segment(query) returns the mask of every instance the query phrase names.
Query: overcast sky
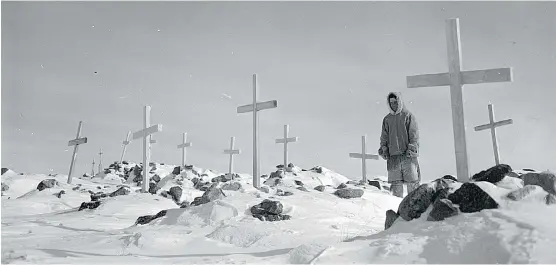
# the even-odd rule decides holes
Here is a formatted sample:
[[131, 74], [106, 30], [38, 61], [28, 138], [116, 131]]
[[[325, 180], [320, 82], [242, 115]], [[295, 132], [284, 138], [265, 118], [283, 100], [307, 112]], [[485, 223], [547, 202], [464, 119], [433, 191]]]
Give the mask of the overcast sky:
[[[424, 180], [456, 173], [449, 87], [406, 88], [406, 75], [447, 72], [445, 19], [456, 17], [460, 19], [463, 70], [513, 67], [514, 82], [468, 85], [464, 89], [466, 122], [471, 174], [495, 164], [489, 131], [474, 132], [473, 127], [488, 122], [487, 104], [492, 101], [497, 120], [512, 118], [515, 124], [498, 128], [501, 161], [515, 168], [556, 169], [556, 103], [556, 2], [159, 2], [2, 2], [2, 143], [2, 165], [18, 172], [67, 174], [73, 150], [66, 143], [75, 137], [78, 121], [84, 121], [82, 133], [90, 141], [80, 147], [75, 173], [80, 175], [91, 170], [91, 163], [102, 147], [105, 166], [121, 157], [121, 144], [128, 131], [141, 130], [144, 104], [152, 106], [151, 121], [163, 125], [163, 131], [153, 136], [159, 142], [153, 146], [152, 160], [169, 164], [180, 164], [181, 134], [186, 131], [194, 146], [188, 149], [187, 162], [200, 167], [227, 171], [228, 156], [221, 151], [229, 146], [229, 137], [234, 136], [242, 154], [235, 158], [235, 169], [241, 173], [251, 173], [252, 115], [236, 113], [236, 106], [249, 104], [252, 98], [252, 74], [259, 74], [260, 101], [278, 100], [278, 108], [264, 111], [260, 115], [261, 173], [267, 174], [282, 161], [282, 145], [275, 144], [275, 139], [282, 136], [284, 124], [290, 124], [290, 136], [299, 136], [299, 142], [290, 145], [290, 161], [304, 168], [322, 165], [352, 178], [361, 178], [361, 162], [347, 154], [361, 151], [361, 135], [367, 134], [367, 152], [377, 153], [382, 119], [387, 113], [386, 96], [389, 91], [401, 91], [408, 108], [416, 116], [420, 129], [420, 161]], [[143, 142], [137, 141], [128, 146], [126, 160], [141, 162]], [[367, 162], [369, 177], [386, 174], [386, 162], [381, 160]]]

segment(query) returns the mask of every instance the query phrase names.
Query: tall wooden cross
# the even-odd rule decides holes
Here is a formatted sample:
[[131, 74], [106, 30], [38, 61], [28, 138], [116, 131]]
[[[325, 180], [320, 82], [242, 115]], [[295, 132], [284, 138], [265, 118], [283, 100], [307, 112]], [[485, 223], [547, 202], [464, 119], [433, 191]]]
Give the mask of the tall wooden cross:
[[94, 174], [94, 169], [95, 161], [93, 157], [92, 166], [91, 177], [94, 177], [95, 173]]
[[501, 127], [501, 126], [513, 124], [513, 120], [512, 119], [508, 119], [500, 121], [495, 122], [495, 120], [493, 108], [492, 104], [488, 103], [489, 118], [490, 122], [487, 124], [482, 125], [474, 127], [475, 131], [479, 131], [483, 130], [490, 129], [491, 133], [493, 147], [496, 166], [500, 164], [499, 154], [499, 150], [497, 140], [496, 131], [496, 127]]
[[462, 71], [459, 24], [459, 19], [455, 18], [446, 20], [447, 56], [448, 58], [449, 72], [445, 73], [420, 75], [407, 77], [407, 87], [411, 88], [437, 86], [450, 86], [454, 141], [457, 170], [457, 176], [458, 180], [465, 182], [469, 181], [469, 163], [466, 138], [466, 126], [464, 116], [463, 91], [462, 89], [464, 84], [473, 84], [499, 82], [512, 82], [512, 68], [504, 68], [469, 71]]
[[78, 127], [76, 138], [68, 142], [68, 146], [74, 146], [74, 148], [71, 161], [70, 166], [67, 183], [70, 184], [72, 183], [72, 176], [75, 162], [77, 158], [77, 154], [79, 145], [87, 143], [87, 137], [83, 137], [81, 138], [82, 121], [80, 121]]
[[234, 176], [232, 175], [233, 171], [233, 155], [242, 153], [240, 149], [234, 149], [235, 137], [231, 137], [230, 144], [230, 149], [226, 149], [224, 150], [224, 154], [229, 154], [229, 172], [230, 176]]
[[361, 159], [362, 163], [362, 177], [363, 183], [367, 184], [366, 167], [366, 160], [371, 159], [378, 160], [380, 156], [372, 154], [367, 154], [366, 151], [366, 135], [365, 135], [361, 137], [362, 141], [362, 152], [360, 153], [349, 153], [350, 158], [356, 158]]
[[291, 142], [296, 142], [298, 141], [298, 137], [288, 137], [289, 131], [289, 125], [284, 125], [284, 138], [280, 139], [276, 139], [276, 143], [280, 143], [284, 144], [284, 168], [286, 168], [288, 164], [288, 143]]
[[182, 166], [185, 166], [186, 158], [186, 148], [192, 146], [192, 144], [191, 142], [187, 142], [187, 133], [183, 133], [182, 136], [183, 139], [182, 144], [178, 145], [177, 148], [180, 149], [181, 147], [182, 151]]
[[130, 142], [131, 131], [128, 131], [127, 136], [126, 134], [126, 139], [122, 142], [123, 146], [123, 148], [120, 160], [120, 165], [122, 162], [123, 161], [127, 146], [128, 144], [129, 146]]
[[256, 188], [260, 188], [259, 160], [259, 151], [258, 144], [259, 140], [258, 127], [258, 111], [277, 107], [277, 101], [273, 100], [264, 102], [258, 102], [258, 92], [257, 75], [253, 73], [253, 99], [252, 104], [241, 106], [237, 108], [237, 113], [253, 112], [253, 186]]
[[149, 174], [150, 151], [151, 142], [152, 138], [151, 135], [157, 132], [162, 131], [162, 125], [158, 124], [151, 126], [150, 123], [150, 114], [151, 106], [145, 106], [144, 110], [143, 129], [134, 133], [132, 139], [136, 139], [143, 138], [143, 170], [142, 192], [148, 192], [149, 186], [149, 179], [148, 172]]
[[103, 171], [102, 166], [102, 155], [103, 153], [101, 148], [100, 150], [99, 155], [100, 159], [99, 157], [99, 162], [98, 166], [99, 168], [98, 172], [101, 173]]

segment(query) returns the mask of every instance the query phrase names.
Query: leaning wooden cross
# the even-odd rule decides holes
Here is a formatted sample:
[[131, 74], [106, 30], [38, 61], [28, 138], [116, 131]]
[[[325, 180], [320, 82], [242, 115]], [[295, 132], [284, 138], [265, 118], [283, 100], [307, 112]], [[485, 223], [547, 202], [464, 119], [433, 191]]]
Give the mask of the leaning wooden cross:
[[289, 131], [289, 125], [284, 125], [284, 138], [280, 139], [276, 139], [276, 143], [280, 144], [280, 143], [284, 144], [284, 169], [287, 167], [288, 163], [288, 143], [292, 142], [296, 142], [298, 141], [298, 137], [288, 137]]
[[454, 140], [457, 170], [457, 177], [459, 181], [465, 182], [469, 181], [469, 163], [466, 138], [466, 128], [464, 116], [462, 87], [466, 84], [473, 84], [499, 82], [512, 82], [512, 68], [504, 68], [469, 71], [462, 71], [459, 25], [459, 20], [457, 19], [448, 19], [446, 22], [447, 46], [447, 52], [449, 69], [448, 73], [431, 74], [412, 76], [407, 76], [407, 87], [411, 88], [437, 86], [450, 86]]
[[230, 149], [226, 149], [224, 150], [224, 154], [229, 154], [229, 175], [232, 176], [233, 170], [233, 155], [242, 153], [240, 149], [234, 149], [235, 137], [231, 137], [230, 144]]
[[495, 120], [493, 108], [492, 104], [489, 103], [488, 108], [489, 114], [489, 118], [490, 122], [487, 124], [482, 125], [474, 127], [475, 131], [479, 131], [489, 129], [491, 130], [491, 134], [494, 153], [495, 161], [496, 165], [500, 164], [499, 154], [499, 150], [497, 140], [496, 131], [496, 127], [501, 127], [501, 126], [513, 124], [513, 120], [512, 119], [508, 119], [500, 121], [495, 122]]
[[366, 151], [366, 135], [362, 136], [362, 152], [360, 153], [349, 153], [350, 158], [357, 158], [362, 160], [362, 177], [363, 183], [367, 184], [366, 167], [366, 160], [371, 159], [378, 160], [380, 156], [372, 154], [367, 154]]
[[260, 188], [259, 160], [259, 153], [258, 144], [259, 140], [258, 127], [258, 111], [277, 107], [277, 101], [273, 100], [264, 102], [258, 102], [258, 96], [257, 75], [253, 73], [253, 103], [248, 105], [241, 106], [237, 108], [237, 113], [253, 112], [253, 186], [256, 188]]
[[68, 146], [74, 146], [74, 148], [71, 161], [70, 166], [67, 183], [70, 184], [72, 183], [72, 176], [75, 162], [77, 158], [77, 154], [79, 145], [87, 143], [87, 137], [80, 138], [81, 134], [82, 125], [82, 121], [80, 121], [78, 126], [77, 135], [75, 139], [71, 140], [68, 142]]
[[177, 148], [180, 149], [181, 147], [182, 151], [182, 161], [181, 165], [184, 166], [185, 166], [186, 158], [186, 148], [192, 146], [192, 144], [191, 142], [187, 142], [187, 133], [183, 133], [182, 137], [183, 139], [182, 144], [178, 145]]
[[126, 139], [122, 142], [123, 146], [123, 148], [120, 160], [120, 165], [122, 162], [123, 161], [127, 146], [128, 144], [129, 146], [130, 142], [131, 131], [128, 131], [127, 136], [126, 134]]
[[149, 175], [148, 177], [149, 169], [150, 155], [151, 135], [157, 132], [162, 131], [162, 125], [160, 124], [155, 125], [151, 126], [150, 123], [150, 114], [151, 106], [144, 106], [144, 112], [143, 129], [134, 133], [132, 139], [136, 139], [143, 138], [143, 170], [142, 192], [148, 192], [149, 186]]

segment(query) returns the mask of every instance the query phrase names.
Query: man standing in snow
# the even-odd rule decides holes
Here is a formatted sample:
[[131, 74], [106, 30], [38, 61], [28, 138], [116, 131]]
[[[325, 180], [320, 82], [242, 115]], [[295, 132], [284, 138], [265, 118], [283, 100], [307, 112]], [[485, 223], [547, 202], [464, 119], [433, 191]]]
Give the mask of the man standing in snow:
[[404, 107], [400, 92], [390, 92], [387, 97], [387, 104], [389, 107], [389, 113], [384, 117], [382, 125], [382, 131], [380, 139], [380, 146], [378, 153], [383, 159], [387, 160], [388, 182], [391, 183], [391, 190], [394, 196], [403, 197], [403, 185], [407, 184], [408, 194], [419, 186], [421, 178], [418, 160], [419, 140], [418, 126], [414, 115]]

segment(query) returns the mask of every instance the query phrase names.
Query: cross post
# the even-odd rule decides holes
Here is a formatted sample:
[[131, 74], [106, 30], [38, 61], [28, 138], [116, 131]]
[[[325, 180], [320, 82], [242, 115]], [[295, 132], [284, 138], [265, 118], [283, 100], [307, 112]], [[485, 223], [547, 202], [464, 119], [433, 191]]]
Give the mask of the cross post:
[[191, 142], [187, 142], [187, 133], [183, 133], [182, 136], [183, 139], [182, 144], [178, 145], [177, 148], [180, 149], [181, 147], [182, 151], [182, 166], [185, 166], [186, 158], [186, 148], [192, 146], [192, 144]]
[[253, 73], [253, 99], [252, 104], [241, 106], [237, 108], [237, 113], [253, 112], [253, 186], [256, 188], [260, 188], [259, 160], [259, 148], [258, 144], [259, 140], [258, 125], [258, 111], [277, 107], [277, 101], [273, 100], [264, 102], [258, 102], [258, 92], [257, 75]]
[[95, 173], [94, 174], [94, 169], [95, 161], [93, 157], [92, 166], [91, 176], [94, 177]]
[[232, 175], [233, 171], [233, 155], [242, 153], [240, 149], [234, 149], [235, 139], [235, 137], [231, 137], [230, 142], [230, 149], [226, 149], [224, 150], [224, 154], [229, 154], [229, 172], [230, 176], [234, 176]]
[[80, 138], [81, 134], [82, 125], [83, 121], [80, 121], [78, 127], [76, 138], [68, 142], [68, 146], [74, 146], [74, 148], [70, 165], [70, 169], [69, 170], [67, 183], [70, 184], [72, 183], [72, 176], [74, 168], [74, 165], [77, 158], [77, 154], [79, 145], [87, 143], [87, 137]]
[[349, 153], [350, 158], [356, 158], [361, 159], [362, 163], [362, 177], [363, 183], [367, 184], [366, 165], [366, 160], [371, 159], [378, 160], [380, 156], [372, 154], [367, 154], [366, 151], [366, 135], [363, 135], [361, 139], [362, 140], [361, 145], [362, 143], [362, 152], [360, 153]]
[[407, 88], [439, 86], [450, 86], [454, 142], [457, 171], [457, 180], [464, 182], [469, 181], [469, 163], [466, 136], [466, 125], [464, 115], [463, 92], [463, 85], [468, 84], [474, 84], [498, 82], [511, 82], [513, 77], [511, 68], [504, 68], [480, 70], [468, 71], [462, 71], [459, 24], [459, 19], [455, 18], [446, 20], [447, 55], [448, 59], [449, 72], [445, 73], [410, 76], [407, 77]]
[[148, 177], [149, 169], [150, 155], [151, 139], [151, 135], [157, 132], [162, 131], [162, 125], [160, 124], [155, 125], [151, 126], [150, 123], [150, 114], [151, 106], [145, 106], [144, 110], [143, 129], [134, 133], [132, 138], [135, 139], [143, 138], [143, 175], [142, 192], [148, 192], [149, 186], [149, 175]]
[[288, 163], [288, 143], [292, 142], [296, 142], [298, 141], [298, 137], [288, 137], [289, 133], [289, 125], [284, 125], [284, 138], [280, 139], [276, 139], [275, 142], [278, 144], [282, 143], [283, 145], [284, 143], [284, 169], [287, 167]]
[[496, 133], [496, 127], [501, 127], [501, 126], [513, 124], [513, 120], [511, 119], [504, 120], [495, 122], [493, 107], [491, 103], [489, 103], [488, 108], [489, 114], [489, 118], [490, 122], [487, 124], [482, 125], [474, 127], [475, 131], [479, 131], [483, 130], [490, 129], [491, 133], [493, 147], [496, 166], [500, 164], [499, 151]]

